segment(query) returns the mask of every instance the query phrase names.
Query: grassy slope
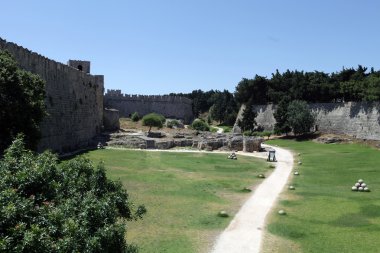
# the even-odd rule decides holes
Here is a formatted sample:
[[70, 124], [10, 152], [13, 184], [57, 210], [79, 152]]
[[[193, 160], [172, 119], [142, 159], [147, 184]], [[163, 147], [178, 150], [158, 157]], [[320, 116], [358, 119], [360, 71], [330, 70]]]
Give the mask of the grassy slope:
[[[299, 166], [300, 176], [292, 178], [291, 183], [297, 187], [295, 191], [285, 191], [280, 198], [280, 202], [270, 215], [268, 228], [269, 235], [264, 243], [264, 252], [368, 252], [379, 252], [380, 242], [380, 200], [378, 193], [380, 189], [380, 152], [372, 148], [353, 144], [319, 144], [308, 141], [302, 142], [278, 140], [268, 142], [268, 144], [277, 144], [302, 154], [294, 158], [302, 160], [303, 164]], [[351, 187], [360, 178], [364, 180], [373, 191], [369, 193], [352, 192]], [[275, 213], [280, 209], [284, 209], [289, 213], [285, 216], [280, 216]]]
[[119, 150], [98, 150], [86, 154], [90, 159], [96, 162], [104, 160], [108, 175], [114, 179], [120, 178], [128, 190], [134, 203], [146, 205], [148, 212], [142, 221], [131, 222], [128, 229], [127, 240], [140, 246], [142, 252], [173, 252], [177, 253], [188, 252], [205, 252], [213, 241], [213, 237], [227, 226], [231, 218], [221, 218], [216, 215], [218, 211], [225, 210], [233, 214], [238, 210], [241, 202], [250, 195], [241, 191], [243, 187], [253, 185], [261, 181], [256, 176], [260, 173], [269, 173], [268, 164], [262, 160], [239, 156], [237, 161], [226, 159], [226, 155], [214, 154], [154, 152]]

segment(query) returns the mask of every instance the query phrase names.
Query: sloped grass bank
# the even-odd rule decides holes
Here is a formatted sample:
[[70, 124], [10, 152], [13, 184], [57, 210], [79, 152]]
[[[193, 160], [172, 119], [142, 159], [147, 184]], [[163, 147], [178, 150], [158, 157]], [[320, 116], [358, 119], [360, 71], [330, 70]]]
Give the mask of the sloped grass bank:
[[[380, 194], [380, 151], [369, 147], [356, 144], [320, 144], [309, 141], [273, 140], [267, 144], [276, 145], [293, 150], [295, 154], [295, 167], [300, 172], [300, 176], [293, 176], [290, 183], [295, 186], [296, 190], [292, 191], [286, 189], [280, 197], [280, 201], [270, 215], [266, 238], [263, 246], [264, 252], [322, 252], [326, 253], [347, 252], [379, 252], [380, 244]], [[351, 188], [358, 179], [363, 179], [369, 186], [372, 191], [368, 193], [364, 192], [352, 192]], [[281, 216], [276, 213], [280, 209], [286, 210], [287, 215]], [[298, 160], [302, 160], [302, 165], [297, 165]]]
[[235, 214], [245, 199], [249, 198], [249, 194], [241, 190], [245, 187], [260, 183], [262, 179], [257, 178], [258, 174], [263, 173], [268, 175], [273, 169], [269, 168], [268, 163], [263, 160], [250, 157], [238, 156], [238, 160], [227, 159], [227, 155], [221, 154], [156, 152], [106, 149], [89, 152], [87, 156], [94, 162], [104, 161], [107, 173], [113, 179], [120, 179], [127, 189], [132, 200], [137, 204], [145, 204], [148, 211], [143, 220], [129, 223], [127, 235], [127, 240], [138, 245], [142, 253], [165, 252], [181, 253], [188, 252], [207, 252], [210, 248], [216, 235], [227, 226], [232, 217], [226, 218], [217, 217], [217, 213], [221, 210], [225, 210], [231, 214]]

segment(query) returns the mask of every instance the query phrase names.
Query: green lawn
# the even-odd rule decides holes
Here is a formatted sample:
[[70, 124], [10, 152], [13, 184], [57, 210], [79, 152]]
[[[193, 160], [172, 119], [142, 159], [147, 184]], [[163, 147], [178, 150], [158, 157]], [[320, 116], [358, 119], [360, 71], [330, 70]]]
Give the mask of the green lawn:
[[[303, 165], [296, 165], [300, 172], [300, 176], [293, 176], [290, 183], [297, 187], [295, 191], [286, 190], [281, 196], [278, 204], [274, 209], [269, 218], [268, 231], [264, 244], [264, 252], [316, 252], [320, 253], [353, 252], [380, 252], [380, 160], [380, 151], [372, 148], [356, 144], [320, 144], [309, 141], [273, 140], [266, 143], [288, 148], [301, 155], [295, 155], [295, 161], [301, 160]], [[368, 193], [362, 192], [352, 192], [351, 188], [358, 179], [363, 179], [369, 186], [372, 192]], [[282, 208], [287, 211], [287, 216], [278, 216], [277, 211]]]
[[93, 151], [85, 155], [95, 162], [104, 161], [109, 176], [114, 179], [120, 179], [127, 189], [133, 202], [137, 205], [144, 203], [148, 211], [143, 220], [129, 223], [127, 235], [127, 240], [140, 246], [143, 253], [166, 252], [180, 253], [185, 252], [206, 252], [213, 242], [214, 237], [227, 226], [231, 218], [222, 218], [217, 216], [218, 211], [225, 210], [234, 215], [243, 202], [250, 195], [241, 190], [245, 187], [254, 185], [262, 181], [256, 177], [260, 173], [269, 174], [271, 170], [266, 161], [238, 155], [238, 160], [230, 160], [223, 154], [154, 152], [106, 149]]

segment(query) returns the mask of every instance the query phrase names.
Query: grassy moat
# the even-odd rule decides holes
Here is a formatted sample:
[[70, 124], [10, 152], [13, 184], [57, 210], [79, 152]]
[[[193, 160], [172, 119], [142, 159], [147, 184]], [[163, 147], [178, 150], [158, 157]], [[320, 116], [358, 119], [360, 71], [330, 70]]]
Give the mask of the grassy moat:
[[[272, 170], [265, 160], [239, 156], [237, 161], [227, 159], [225, 154], [160, 152], [107, 149], [89, 152], [87, 156], [95, 163], [104, 160], [109, 178], [120, 179], [128, 190], [134, 203], [146, 205], [148, 212], [143, 220], [129, 223], [127, 238], [128, 242], [138, 244], [141, 252], [207, 252], [211, 247], [216, 235], [222, 231], [249, 195], [241, 190], [245, 187], [259, 184], [262, 179], [256, 178], [259, 173], [269, 174]], [[321, 144], [310, 141], [272, 140], [267, 143], [280, 146], [294, 151], [295, 169], [300, 172], [300, 176], [292, 176], [288, 185], [295, 185], [295, 191], [284, 189], [268, 218], [263, 248], [263, 252], [378, 252], [380, 232], [380, 199], [377, 192], [380, 187], [380, 159], [379, 150], [361, 144]], [[370, 188], [371, 192], [354, 192], [350, 190], [358, 179], [363, 179]], [[227, 218], [219, 218], [216, 213], [225, 209], [231, 216]], [[281, 216], [276, 213], [283, 208], [288, 215]], [[299, 159], [303, 164], [298, 165]]]
[[148, 211], [144, 218], [135, 222], [130, 222], [127, 231], [127, 237], [128, 242], [137, 244], [140, 248], [140, 252], [152, 253], [157, 252], [171, 252], [175, 253], [194, 252], [207, 252], [211, 247], [216, 235], [222, 231], [228, 224], [232, 217], [222, 218], [217, 216], [219, 211], [225, 210], [232, 216], [236, 213], [241, 205], [250, 194], [241, 190], [245, 187], [256, 185], [263, 179], [256, 178], [259, 173], [269, 174], [272, 170], [265, 160], [242, 156], [238, 156], [238, 160], [227, 159], [227, 154], [184, 153], [156, 152], [106, 149], [89, 152], [87, 156], [95, 163], [104, 161], [108, 176], [113, 179], [120, 179], [129, 192], [131, 199], [136, 205], [144, 203]]
[[[296, 186], [294, 191], [284, 189], [277, 205], [272, 211], [267, 228], [268, 233], [264, 245], [264, 252], [329, 252], [333, 253], [340, 252], [379, 252], [380, 224], [380, 151], [367, 146], [356, 144], [322, 144], [306, 141], [273, 140], [267, 143], [277, 145], [293, 150], [295, 154], [295, 161], [302, 160], [302, 166], [295, 163], [295, 167], [300, 172], [300, 176], [293, 176], [289, 184]], [[358, 179], [362, 179], [370, 186], [371, 192], [351, 192], [351, 187], [356, 183]], [[282, 208], [287, 212], [287, 216], [279, 216], [276, 212]]]

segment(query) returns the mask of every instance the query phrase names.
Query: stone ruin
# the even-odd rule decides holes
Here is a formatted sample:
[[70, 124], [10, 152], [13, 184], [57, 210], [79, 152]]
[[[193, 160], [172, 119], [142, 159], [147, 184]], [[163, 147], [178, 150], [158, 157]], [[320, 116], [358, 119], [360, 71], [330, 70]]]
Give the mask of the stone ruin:
[[198, 135], [194, 134], [185, 134], [181, 133], [172, 135], [168, 134], [157, 138], [148, 137], [146, 133], [133, 133], [119, 132], [117, 133], [103, 134], [103, 138], [102, 142], [109, 146], [117, 146], [126, 148], [141, 149], [168, 149], [182, 147], [186, 147], [199, 150], [211, 151], [215, 150], [226, 151], [242, 151], [246, 152], [261, 151], [261, 143], [265, 140], [260, 137], [252, 137], [230, 134], [203, 133]]

